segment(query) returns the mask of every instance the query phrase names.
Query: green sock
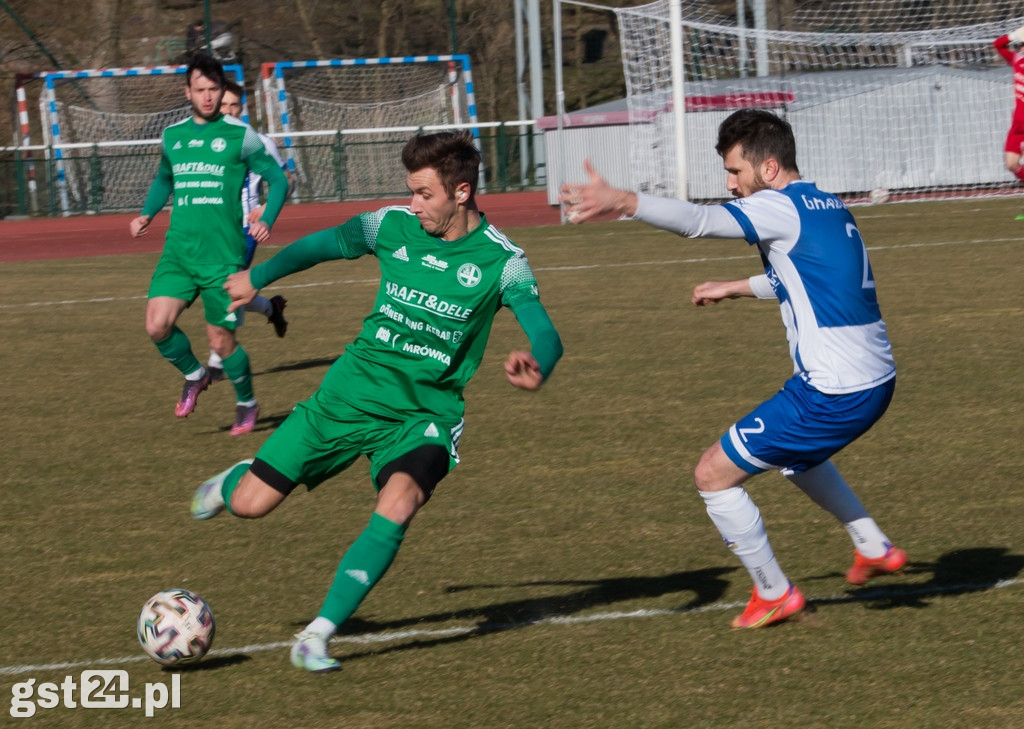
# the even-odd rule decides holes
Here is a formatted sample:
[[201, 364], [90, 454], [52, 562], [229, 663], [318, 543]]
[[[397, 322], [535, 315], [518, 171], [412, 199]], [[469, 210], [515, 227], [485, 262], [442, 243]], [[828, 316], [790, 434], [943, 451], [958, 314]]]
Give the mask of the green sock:
[[340, 625], [351, 616], [375, 584], [383, 577], [398, 553], [406, 528], [374, 512], [368, 525], [344, 555], [339, 565], [335, 576], [319, 614], [336, 625]]
[[255, 399], [249, 359], [247, 354], [243, 347], [239, 344], [231, 355], [223, 359], [223, 370], [232, 383], [235, 389], [237, 402], [242, 403], [250, 402]]
[[251, 465], [250, 461], [243, 461], [232, 467], [222, 483], [221, 488], [221, 494], [228, 512], [233, 514], [230, 507], [231, 497], [238, 484], [243, 476], [249, 469]]
[[155, 344], [162, 356], [186, 376], [202, 367], [192, 351], [190, 340], [186, 334], [175, 325], [168, 336]]

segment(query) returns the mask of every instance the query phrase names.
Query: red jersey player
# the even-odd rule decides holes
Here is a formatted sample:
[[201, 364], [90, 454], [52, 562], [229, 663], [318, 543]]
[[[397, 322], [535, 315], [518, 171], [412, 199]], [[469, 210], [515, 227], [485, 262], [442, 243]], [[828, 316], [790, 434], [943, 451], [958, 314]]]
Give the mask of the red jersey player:
[[1024, 26], [995, 40], [993, 44], [999, 53], [1014, 70], [1014, 84], [1015, 106], [1011, 126], [1007, 135], [1005, 146], [1005, 165], [1017, 178], [1024, 182], [1024, 168], [1021, 164], [1024, 147], [1024, 54], [1020, 51], [1024, 42]]

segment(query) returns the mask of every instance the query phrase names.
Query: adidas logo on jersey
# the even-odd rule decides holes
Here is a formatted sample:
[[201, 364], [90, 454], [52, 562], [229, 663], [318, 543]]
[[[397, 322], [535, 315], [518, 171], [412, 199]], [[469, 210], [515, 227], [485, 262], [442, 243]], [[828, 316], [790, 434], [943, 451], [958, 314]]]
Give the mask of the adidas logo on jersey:
[[430, 423], [424, 432], [424, 437], [439, 437], [440, 433], [438, 429], [434, 423]]
[[393, 253], [393, 257], [400, 260], [408, 262], [410, 260], [405, 246], [404, 245]]
[[182, 146], [180, 141], [177, 141], [173, 147], [171, 148], [174, 150], [176, 150], [181, 149], [181, 145]]

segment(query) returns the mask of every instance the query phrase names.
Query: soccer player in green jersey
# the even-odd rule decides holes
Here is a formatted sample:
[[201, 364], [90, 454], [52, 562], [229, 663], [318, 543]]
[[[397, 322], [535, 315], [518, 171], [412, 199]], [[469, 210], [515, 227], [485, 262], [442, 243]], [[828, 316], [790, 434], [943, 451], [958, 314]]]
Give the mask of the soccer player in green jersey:
[[192, 501], [192, 516], [206, 520], [225, 509], [238, 517], [257, 518], [270, 513], [301, 483], [312, 489], [366, 455], [378, 500], [368, 525], [343, 556], [318, 617], [297, 635], [291, 654], [293, 665], [315, 672], [336, 670], [340, 663], [328, 655], [327, 642], [390, 567], [409, 524], [440, 482], [459, 461], [457, 446], [463, 427], [463, 390], [481, 361], [494, 317], [502, 307], [512, 310], [530, 342], [531, 351], [512, 351], [503, 365], [508, 379], [516, 388], [538, 390], [562, 355], [561, 340], [539, 298], [537, 283], [523, 251], [489, 223], [474, 203], [480, 157], [469, 132], [445, 132], [412, 138], [401, 152], [411, 204], [358, 215], [343, 224], [301, 238], [258, 267], [229, 276], [226, 286], [237, 309], [271, 282], [324, 261], [374, 255], [382, 273], [376, 300], [358, 335], [329, 370], [316, 394], [296, 407], [251, 460], [243, 461], [199, 486]]
[[253, 431], [260, 411], [254, 394], [248, 353], [237, 343], [235, 332], [240, 314], [229, 308], [231, 301], [223, 287], [227, 276], [241, 269], [246, 263], [246, 242], [242, 227], [241, 190], [250, 168], [269, 183], [268, 200], [260, 220], [252, 224], [248, 232], [259, 242], [265, 241], [285, 199], [289, 183], [277, 162], [269, 154], [253, 128], [219, 112], [225, 78], [220, 62], [198, 53], [187, 68], [185, 94], [193, 109], [190, 117], [163, 130], [160, 168], [148, 194], [141, 215], [130, 222], [131, 235], [141, 236], [171, 195], [173, 199], [171, 219], [162, 254], [151, 280], [146, 307], [146, 329], [161, 354], [185, 376], [185, 384], [174, 415], [185, 418], [194, 410], [198, 396], [210, 383], [210, 374], [194, 355], [189, 337], [175, 325], [183, 310], [202, 297], [209, 345], [223, 359], [223, 369], [236, 388], [236, 413], [232, 436]]

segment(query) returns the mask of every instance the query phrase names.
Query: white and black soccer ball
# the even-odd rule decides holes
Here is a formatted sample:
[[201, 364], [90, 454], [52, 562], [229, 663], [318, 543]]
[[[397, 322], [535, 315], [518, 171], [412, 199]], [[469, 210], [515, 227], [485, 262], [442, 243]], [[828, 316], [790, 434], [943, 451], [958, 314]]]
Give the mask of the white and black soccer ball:
[[144, 651], [157, 662], [166, 666], [186, 664], [197, 661], [203, 657], [212, 646], [215, 633], [215, 622], [213, 613], [207, 602], [200, 596], [186, 589], [176, 588], [159, 592], [148, 600], [139, 615], [137, 630], [140, 643]]

